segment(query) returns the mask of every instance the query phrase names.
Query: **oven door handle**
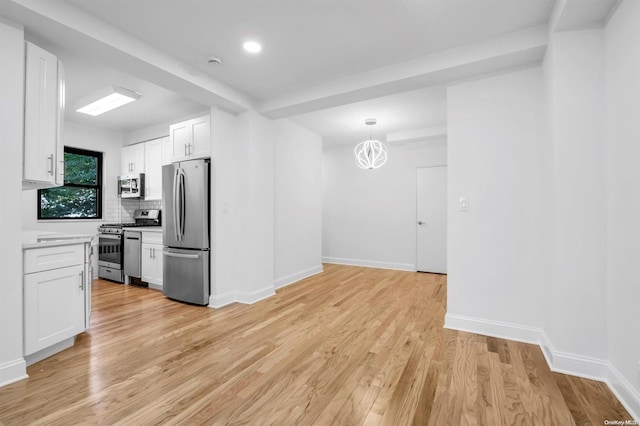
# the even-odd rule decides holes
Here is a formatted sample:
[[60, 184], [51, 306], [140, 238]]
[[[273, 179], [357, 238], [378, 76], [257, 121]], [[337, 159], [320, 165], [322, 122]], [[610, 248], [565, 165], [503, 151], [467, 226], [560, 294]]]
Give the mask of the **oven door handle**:
[[99, 239], [104, 239], [119, 240], [123, 237], [122, 236], [117, 234], [99, 234]]

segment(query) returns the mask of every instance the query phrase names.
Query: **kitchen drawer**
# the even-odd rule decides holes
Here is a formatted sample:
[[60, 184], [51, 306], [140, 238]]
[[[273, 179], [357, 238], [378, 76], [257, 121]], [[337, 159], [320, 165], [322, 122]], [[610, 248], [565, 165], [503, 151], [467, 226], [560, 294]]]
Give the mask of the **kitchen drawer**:
[[66, 245], [25, 250], [24, 257], [24, 273], [26, 274], [48, 270], [56, 269], [71, 266], [84, 264], [85, 255], [84, 244], [73, 244], [71, 245]]
[[158, 244], [161, 245], [163, 244], [163, 236], [162, 232], [147, 231], [143, 231], [142, 234], [142, 243]]

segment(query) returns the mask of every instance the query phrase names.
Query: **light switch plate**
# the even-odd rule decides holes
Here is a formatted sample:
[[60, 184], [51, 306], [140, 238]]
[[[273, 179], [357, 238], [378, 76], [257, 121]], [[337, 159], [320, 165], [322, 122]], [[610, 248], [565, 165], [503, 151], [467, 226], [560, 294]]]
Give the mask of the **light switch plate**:
[[464, 212], [470, 211], [469, 210], [469, 201], [467, 198], [463, 197], [462, 197], [460, 198], [459, 199], [459, 211]]

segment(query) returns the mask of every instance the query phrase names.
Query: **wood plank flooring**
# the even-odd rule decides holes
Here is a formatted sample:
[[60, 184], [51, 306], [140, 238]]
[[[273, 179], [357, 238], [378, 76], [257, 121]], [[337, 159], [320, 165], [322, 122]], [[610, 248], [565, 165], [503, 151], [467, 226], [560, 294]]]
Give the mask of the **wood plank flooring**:
[[325, 272], [278, 291], [276, 296], [251, 306], [237, 304], [216, 310], [173, 302], [156, 291], [97, 280], [94, 284], [94, 312], [91, 330], [80, 335], [74, 347], [29, 367], [29, 379], [0, 389], [0, 425], [64, 425], [87, 424], [122, 425], [173, 424], [202, 425], [532, 425], [603, 425], [605, 420], [628, 420], [632, 419], [604, 384], [550, 372], [538, 346], [443, 329], [446, 298], [446, 276], [325, 264]]

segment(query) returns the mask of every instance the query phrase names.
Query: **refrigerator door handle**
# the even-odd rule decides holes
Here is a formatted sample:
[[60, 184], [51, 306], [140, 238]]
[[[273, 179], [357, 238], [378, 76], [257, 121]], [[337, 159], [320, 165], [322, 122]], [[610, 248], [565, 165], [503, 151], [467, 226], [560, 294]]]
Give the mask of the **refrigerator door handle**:
[[178, 183], [179, 169], [176, 169], [173, 180], [173, 192], [172, 196], [173, 206], [173, 221], [175, 236], [177, 241], [180, 241], [179, 229], [178, 225], [179, 221], [178, 212], [179, 212], [178, 203]]
[[186, 213], [185, 211], [186, 207], [186, 195], [185, 180], [185, 176], [184, 171], [180, 168], [180, 184], [179, 182], [180, 190], [180, 236], [181, 240], [184, 240], [185, 231]]
[[200, 255], [198, 254], [192, 254], [194, 255], [189, 254], [171, 253], [172, 252], [163, 251], [163, 255], [169, 257], [181, 258], [190, 259], [199, 259]]

